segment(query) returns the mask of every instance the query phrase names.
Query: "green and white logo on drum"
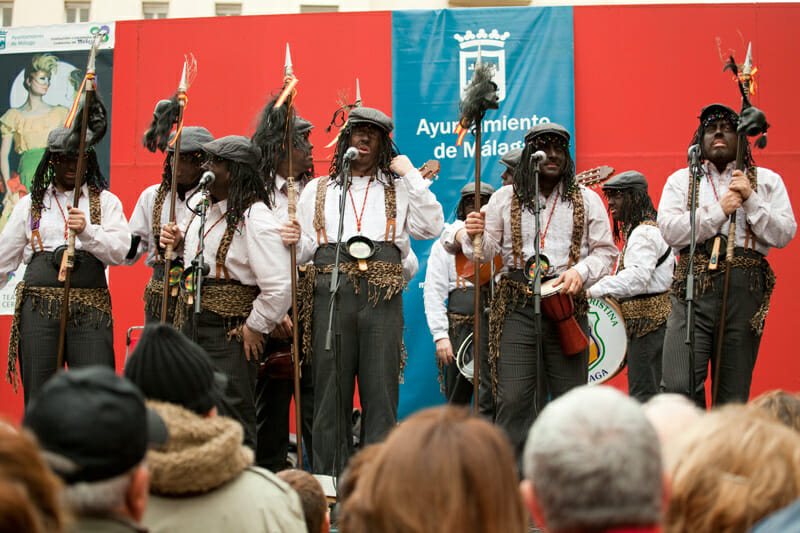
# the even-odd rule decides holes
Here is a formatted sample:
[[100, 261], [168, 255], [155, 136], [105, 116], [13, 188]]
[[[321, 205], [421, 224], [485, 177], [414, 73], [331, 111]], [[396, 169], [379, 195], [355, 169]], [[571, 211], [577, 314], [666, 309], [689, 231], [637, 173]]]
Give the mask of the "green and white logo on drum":
[[588, 375], [588, 384], [595, 384], [602, 383], [614, 377], [624, 368], [627, 345], [627, 339], [624, 321], [620, 310], [616, 305], [604, 299], [590, 298], [588, 311], [590, 348]]

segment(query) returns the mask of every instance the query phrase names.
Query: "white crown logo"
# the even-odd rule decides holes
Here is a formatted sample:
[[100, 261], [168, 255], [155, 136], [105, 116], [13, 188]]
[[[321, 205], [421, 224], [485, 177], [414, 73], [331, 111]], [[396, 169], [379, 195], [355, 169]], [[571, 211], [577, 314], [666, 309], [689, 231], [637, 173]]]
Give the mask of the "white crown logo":
[[493, 29], [488, 35], [484, 28], [480, 28], [477, 33], [473, 33], [471, 30], [467, 30], [463, 35], [455, 34], [454, 37], [459, 43], [461, 49], [488, 46], [492, 47], [503, 48], [505, 44], [505, 40], [510, 37], [510, 32], [505, 32], [501, 35], [497, 29]]

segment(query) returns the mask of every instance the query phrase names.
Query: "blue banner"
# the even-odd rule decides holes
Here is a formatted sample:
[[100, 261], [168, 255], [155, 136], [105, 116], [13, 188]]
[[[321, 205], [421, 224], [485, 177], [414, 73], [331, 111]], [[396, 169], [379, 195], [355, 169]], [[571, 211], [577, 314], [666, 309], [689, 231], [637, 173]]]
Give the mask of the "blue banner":
[[[398, 147], [418, 165], [429, 159], [438, 159], [442, 170], [431, 188], [443, 206], [447, 222], [453, 222], [461, 188], [475, 177], [475, 137], [469, 133], [458, 147], [454, 130], [458, 120], [461, 95], [469, 83], [479, 51], [483, 62], [493, 62], [500, 99], [499, 109], [488, 111], [482, 124], [481, 179], [498, 188], [503, 167], [497, 162], [510, 148], [521, 147], [525, 132], [539, 122], [556, 122], [574, 132], [573, 21], [571, 7], [526, 7], [517, 8], [454, 9], [431, 11], [395, 11], [392, 15], [393, 116], [396, 127], [394, 137]], [[400, 391], [399, 417], [403, 417], [421, 408], [444, 402], [438, 383], [434, 344], [426, 323], [422, 299], [422, 288], [431, 241], [411, 241], [421, 268], [404, 296], [406, 334], [404, 338], [409, 357]]]

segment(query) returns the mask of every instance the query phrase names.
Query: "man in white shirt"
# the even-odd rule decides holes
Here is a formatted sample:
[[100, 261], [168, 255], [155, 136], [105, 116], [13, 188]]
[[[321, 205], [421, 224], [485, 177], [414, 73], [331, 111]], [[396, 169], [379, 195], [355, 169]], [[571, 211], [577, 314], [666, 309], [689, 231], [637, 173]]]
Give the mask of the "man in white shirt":
[[648, 184], [644, 175], [636, 171], [626, 171], [615, 176], [603, 185], [613, 223], [614, 242], [625, 242], [615, 275], [602, 278], [586, 292], [589, 298], [611, 297], [620, 301], [628, 338], [627, 355], [628, 377], [628, 394], [643, 403], [658, 393], [661, 380], [662, 352], [667, 319], [670, 309], [668, 290], [671, 284], [675, 262], [671, 250], [662, 237], [656, 222], [656, 212], [648, 193]]
[[[588, 332], [586, 289], [612, 270], [619, 251], [613, 242], [608, 218], [602, 201], [596, 193], [575, 183], [574, 165], [569, 150], [570, 135], [564, 127], [553, 123], [541, 123], [532, 128], [525, 134], [525, 145], [519, 166], [515, 170], [513, 185], [503, 187], [494, 194], [483, 212], [468, 215], [461, 242], [463, 253], [473, 260], [473, 236], [482, 233], [482, 261], [488, 261], [499, 252], [508, 271], [502, 278], [495, 292], [490, 319], [490, 362], [495, 383], [497, 404], [496, 421], [508, 434], [518, 456], [522, 451], [529, 427], [548, 398], [552, 400], [575, 387], [587, 383], [589, 347], [576, 354], [566, 356], [562, 351], [555, 320], [542, 313], [542, 353], [537, 355], [536, 326], [533, 300], [524, 268], [534, 254], [535, 239], [539, 239], [540, 252], [548, 266], [546, 275], [556, 277], [555, 286], [563, 293], [575, 299], [575, 316], [584, 334]], [[545, 152], [546, 160], [540, 164], [539, 199], [543, 208], [539, 214], [540, 234], [535, 234], [533, 158], [538, 151]]]
[[[186, 223], [191, 215], [187, 203], [196, 189], [203, 171], [201, 166], [205, 160], [205, 154], [202, 149], [202, 145], [213, 140], [213, 136], [206, 128], [188, 126], [183, 128], [181, 136], [180, 153], [176, 158], [174, 145], [168, 146], [163, 170], [161, 183], [148, 187], [141, 193], [129, 222], [132, 235], [132, 244], [125, 262], [130, 265], [135, 264], [144, 254], [146, 266], [153, 268], [153, 274], [145, 289], [145, 324], [161, 321], [163, 286], [165, 278], [169, 280], [171, 276], [164, 276], [165, 261], [157, 240], [162, 225], [170, 221], [170, 192], [173, 169], [173, 165], [177, 165], [175, 220], [178, 225]], [[177, 296], [177, 283], [175, 284], [176, 296], [168, 299], [167, 323], [172, 323]], [[175, 253], [171, 260], [172, 269], [179, 273], [182, 269], [182, 257]]]
[[[360, 107], [353, 109], [341, 132], [328, 176], [310, 182], [303, 192], [298, 207], [298, 226], [302, 228], [302, 237], [297, 247], [299, 263], [314, 261], [307, 274], [306, 292], [313, 295], [313, 307], [304, 308], [301, 313], [306, 327], [304, 345], [311, 348], [315, 394], [313, 441], [313, 471], [324, 474], [341, 473], [353, 449], [350, 421], [356, 376], [363, 409], [361, 443], [365, 445], [377, 442], [396, 424], [400, 375], [402, 367], [402, 293], [405, 285], [402, 262], [410, 254], [410, 238], [429, 239], [437, 237], [443, 228], [443, 209], [429, 189], [430, 182], [425, 180], [407, 157], [396, 153], [391, 140], [392, 120], [378, 109]], [[330, 280], [335, 260], [339, 223], [340, 199], [345, 201], [340, 266], [338, 305], [331, 305]], [[352, 181], [346, 196], [342, 198], [342, 185], [349, 164]], [[336, 309], [332, 335], [328, 337], [329, 309]]]
[[[705, 383], [710, 360], [717, 349], [716, 341], [721, 321], [725, 324], [717, 403], [748, 401], [752, 375], [776, 276], [765, 258], [772, 247], [784, 248], [796, 234], [796, 223], [789, 198], [781, 177], [771, 170], [756, 166], [752, 159], [749, 143], [744, 137], [744, 171], [735, 170], [739, 117], [733, 109], [721, 104], [712, 104], [702, 109], [699, 126], [691, 143], [701, 147], [702, 176], [696, 182], [697, 210], [696, 219], [695, 287], [694, 370], [689, 367], [690, 354], [686, 343], [686, 278], [689, 257], [690, 231], [689, 195], [691, 176], [688, 168], [679, 169], [668, 178], [663, 191], [658, 213], [658, 224], [665, 241], [680, 253], [671, 295], [672, 309], [667, 324], [663, 358], [663, 386], [667, 392], [677, 392], [694, 399], [698, 405], [705, 406]], [[719, 316], [727, 262], [724, 258], [730, 215], [736, 213], [735, 246], [726, 317]], [[721, 236], [719, 269], [709, 270], [709, 258], [717, 235]], [[691, 389], [693, 371], [695, 390]]]

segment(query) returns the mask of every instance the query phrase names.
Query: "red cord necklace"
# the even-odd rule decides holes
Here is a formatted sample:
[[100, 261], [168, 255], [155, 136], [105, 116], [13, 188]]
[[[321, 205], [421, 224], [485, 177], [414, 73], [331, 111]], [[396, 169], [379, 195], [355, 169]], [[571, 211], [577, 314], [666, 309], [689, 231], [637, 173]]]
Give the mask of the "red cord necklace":
[[352, 192], [352, 188], [348, 189], [352, 206], [353, 206], [354, 214], [357, 224], [357, 229], [358, 233], [361, 233], [361, 224], [363, 217], [367, 199], [368, 194], [370, 186], [374, 179], [374, 177], [370, 177], [365, 193], [360, 214], [358, 213], [353, 197]]
[[64, 236], [65, 242], [67, 242], [69, 233], [68, 225], [68, 221], [65, 212], [61, 206], [56, 194], [53, 190], [53, 195], [60, 212], [64, 221]]
[[553, 193], [555, 197], [545, 228], [544, 233], [541, 233], [540, 229], [540, 245], [542, 252], [545, 248], [545, 239], [556, 207], [559, 194], [557, 190]]

